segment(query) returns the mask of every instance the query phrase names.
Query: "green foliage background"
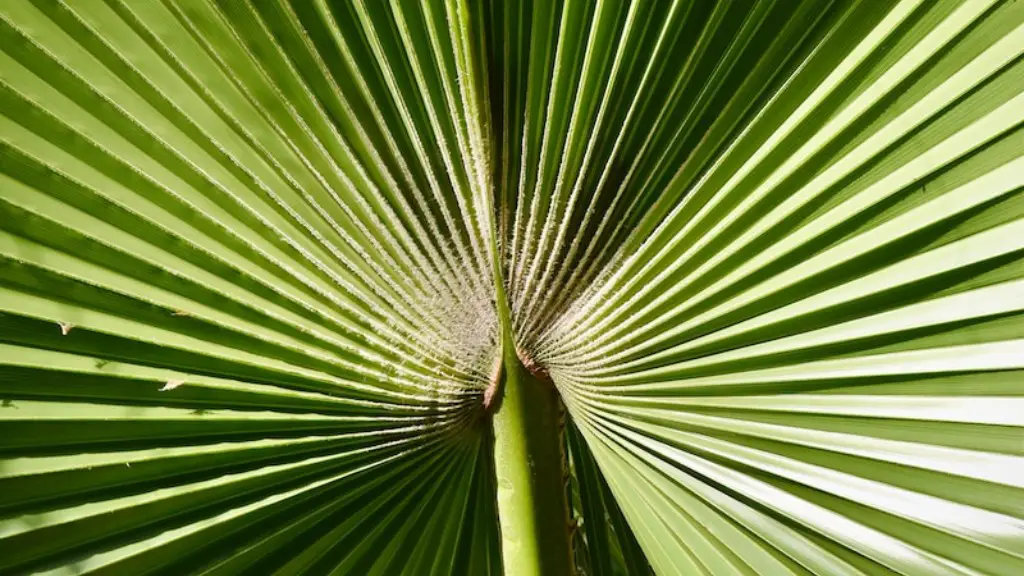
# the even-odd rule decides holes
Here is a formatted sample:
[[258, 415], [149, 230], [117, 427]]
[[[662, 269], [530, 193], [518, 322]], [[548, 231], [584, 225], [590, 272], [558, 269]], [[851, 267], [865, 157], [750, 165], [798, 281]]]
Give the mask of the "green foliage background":
[[500, 341], [491, 258], [499, 254], [518, 348], [549, 372], [566, 406], [577, 569], [586, 574], [1024, 574], [1024, 2], [1011, 0], [651, 1], [4, 0], [0, 16], [0, 572], [68, 574], [483, 574], [503, 572], [491, 438], [481, 404]]

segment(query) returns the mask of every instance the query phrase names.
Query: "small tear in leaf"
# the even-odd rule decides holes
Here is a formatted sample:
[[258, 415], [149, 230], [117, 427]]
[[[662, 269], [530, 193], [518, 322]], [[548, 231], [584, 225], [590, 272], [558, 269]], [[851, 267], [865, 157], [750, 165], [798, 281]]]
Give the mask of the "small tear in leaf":
[[161, 391], [167, 391], [172, 390], [184, 384], [185, 380], [168, 380], [163, 387], [158, 390]]
[[180, 310], [174, 310], [172, 313], [173, 316], [184, 316], [188, 317], [192, 316], [192, 314], [186, 311]]
[[61, 330], [62, 335], [66, 336], [75, 326], [73, 323], [67, 322], [68, 323], [62, 322], [57, 322]]

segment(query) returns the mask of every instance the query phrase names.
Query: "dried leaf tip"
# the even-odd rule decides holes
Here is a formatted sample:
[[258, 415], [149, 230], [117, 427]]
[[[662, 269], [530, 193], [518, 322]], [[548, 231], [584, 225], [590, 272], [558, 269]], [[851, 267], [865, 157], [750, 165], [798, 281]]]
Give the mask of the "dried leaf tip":
[[163, 387], [158, 390], [160, 391], [167, 391], [172, 390], [184, 384], [185, 381], [179, 379], [177, 380], [168, 380]]
[[65, 336], [69, 334], [70, 332], [75, 326], [73, 323], [67, 322], [58, 322], [61, 332], [61, 334]]

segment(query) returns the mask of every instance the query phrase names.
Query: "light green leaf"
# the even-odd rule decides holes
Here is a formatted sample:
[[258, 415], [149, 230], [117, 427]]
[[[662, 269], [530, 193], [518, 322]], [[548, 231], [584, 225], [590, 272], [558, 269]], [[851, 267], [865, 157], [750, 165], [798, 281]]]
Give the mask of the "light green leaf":
[[565, 538], [575, 518], [576, 571], [581, 574], [1024, 574], [1024, 4], [1013, 0], [589, 1], [8, 0], [0, 12], [0, 573], [538, 574], [567, 562]]

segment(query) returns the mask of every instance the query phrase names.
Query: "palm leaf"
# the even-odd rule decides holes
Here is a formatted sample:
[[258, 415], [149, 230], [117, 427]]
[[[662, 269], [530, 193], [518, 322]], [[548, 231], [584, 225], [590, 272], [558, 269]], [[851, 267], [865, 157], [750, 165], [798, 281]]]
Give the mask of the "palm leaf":
[[515, 571], [516, 558], [502, 552], [498, 500], [511, 463], [496, 459], [485, 399], [507, 333], [527, 368], [552, 380], [568, 413], [566, 458], [580, 572], [684, 574], [1018, 574], [1024, 572], [1024, 371], [1024, 3], [1004, 1], [615, 2], [103, 1], [13, 0], [0, 10], [0, 572], [485, 574]]

